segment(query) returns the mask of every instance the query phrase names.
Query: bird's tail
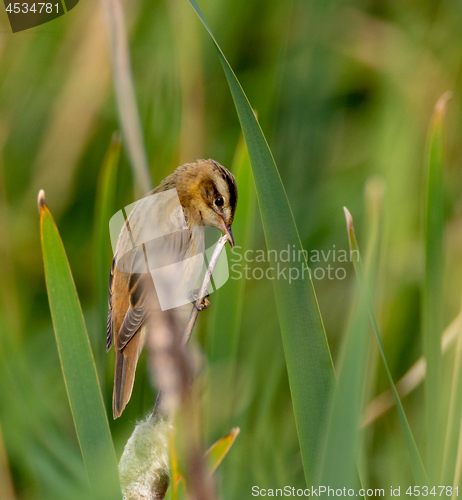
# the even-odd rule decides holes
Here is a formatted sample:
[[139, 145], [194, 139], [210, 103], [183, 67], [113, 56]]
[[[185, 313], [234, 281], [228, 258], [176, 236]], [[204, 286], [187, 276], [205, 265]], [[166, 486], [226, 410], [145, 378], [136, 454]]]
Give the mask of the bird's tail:
[[134, 383], [136, 367], [141, 349], [137, 337], [143, 332], [138, 332], [121, 351], [116, 348], [115, 371], [113, 397], [113, 415], [114, 419], [118, 418], [122, 413], [124, 409], [131, 397]]

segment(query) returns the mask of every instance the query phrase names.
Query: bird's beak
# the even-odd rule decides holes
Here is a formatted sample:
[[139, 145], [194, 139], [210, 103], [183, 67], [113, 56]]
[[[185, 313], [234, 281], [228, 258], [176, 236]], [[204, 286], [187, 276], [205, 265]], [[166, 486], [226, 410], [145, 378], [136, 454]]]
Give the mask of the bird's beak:
[[231, 228], [231, 224], [227, 225], [225, 224], [223, 220], [222, 221], [221, 228], [224, 233], [228, 236], [228, 241], [231, 247], [234, 248], [235, 246], [234, 239]]
[[226, 227], [225, 234], [227, 234], [229, 243], [232, 248], [236, 247], [235, 246], [234, 239], [231, 228], [231, 225], [227, 226]]

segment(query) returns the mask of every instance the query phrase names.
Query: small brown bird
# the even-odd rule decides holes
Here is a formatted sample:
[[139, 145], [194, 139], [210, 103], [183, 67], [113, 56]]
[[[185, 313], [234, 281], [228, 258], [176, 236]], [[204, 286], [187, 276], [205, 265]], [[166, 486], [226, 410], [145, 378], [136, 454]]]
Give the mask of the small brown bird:
[[[238, 194], [235, 178], [227, 169], [214, 160], [208, 159], [186, 164], [179, 167], [153, 190], [135, 204], [120, 232], [109, 278], [109, 309], [107, 325], [107, 352], [114, 343], [115, 353], [115, 370], [113, 400], [113, 417], [119, 417], [131, 397], [137, 362], [146, 340], [146, 336], [156, 328], [156, 314], [165, 298], [167, 288], [159, 291], [158, 281], [153, 282], [151, 271], [159, 269], [169, 269], [168, 265], [180, 261], [185, 263], [177, 280], [184, 280], [185, 286], [195, 282], [198, 260], [193, 257], [204, 251], [204, 226], [217, 227], [227, 234], [230, 244], [235, 247], [231, 227], [236, 209]], [[195, 297], [192, 286], [188, 291], [189, 298], [199, 310], [207, 306], [207, 299]], [[171, 304], [176, 305], [173, 297]]]

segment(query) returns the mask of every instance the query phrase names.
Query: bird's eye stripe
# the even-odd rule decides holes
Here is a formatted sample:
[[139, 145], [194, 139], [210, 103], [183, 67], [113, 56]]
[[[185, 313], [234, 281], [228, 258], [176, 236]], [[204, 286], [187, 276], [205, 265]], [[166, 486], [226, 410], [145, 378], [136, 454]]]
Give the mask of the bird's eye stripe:
[[228, 185], [229, 194], [230, 196], [229, 203], [232, 208], [235, 208], [237, 201], [237, 187], [234, 178], [232, 178], [230, 173], [226, 178]]

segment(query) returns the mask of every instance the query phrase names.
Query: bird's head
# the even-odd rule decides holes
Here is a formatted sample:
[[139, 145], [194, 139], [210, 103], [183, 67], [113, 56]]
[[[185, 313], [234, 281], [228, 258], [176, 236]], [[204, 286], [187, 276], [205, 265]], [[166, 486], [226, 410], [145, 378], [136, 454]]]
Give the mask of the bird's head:
[[230, 245], [234, 248], [234, 241], [231, 228], [237, 204], [238, 192], [234, 176], [224, 167], [214, 160], [199, 160], [195, 163], [187, 164], [177, 169], [177, 178], [176, 185], [181, 203], [190, 217], [190, 224], [217, 227], [227, 235]]

